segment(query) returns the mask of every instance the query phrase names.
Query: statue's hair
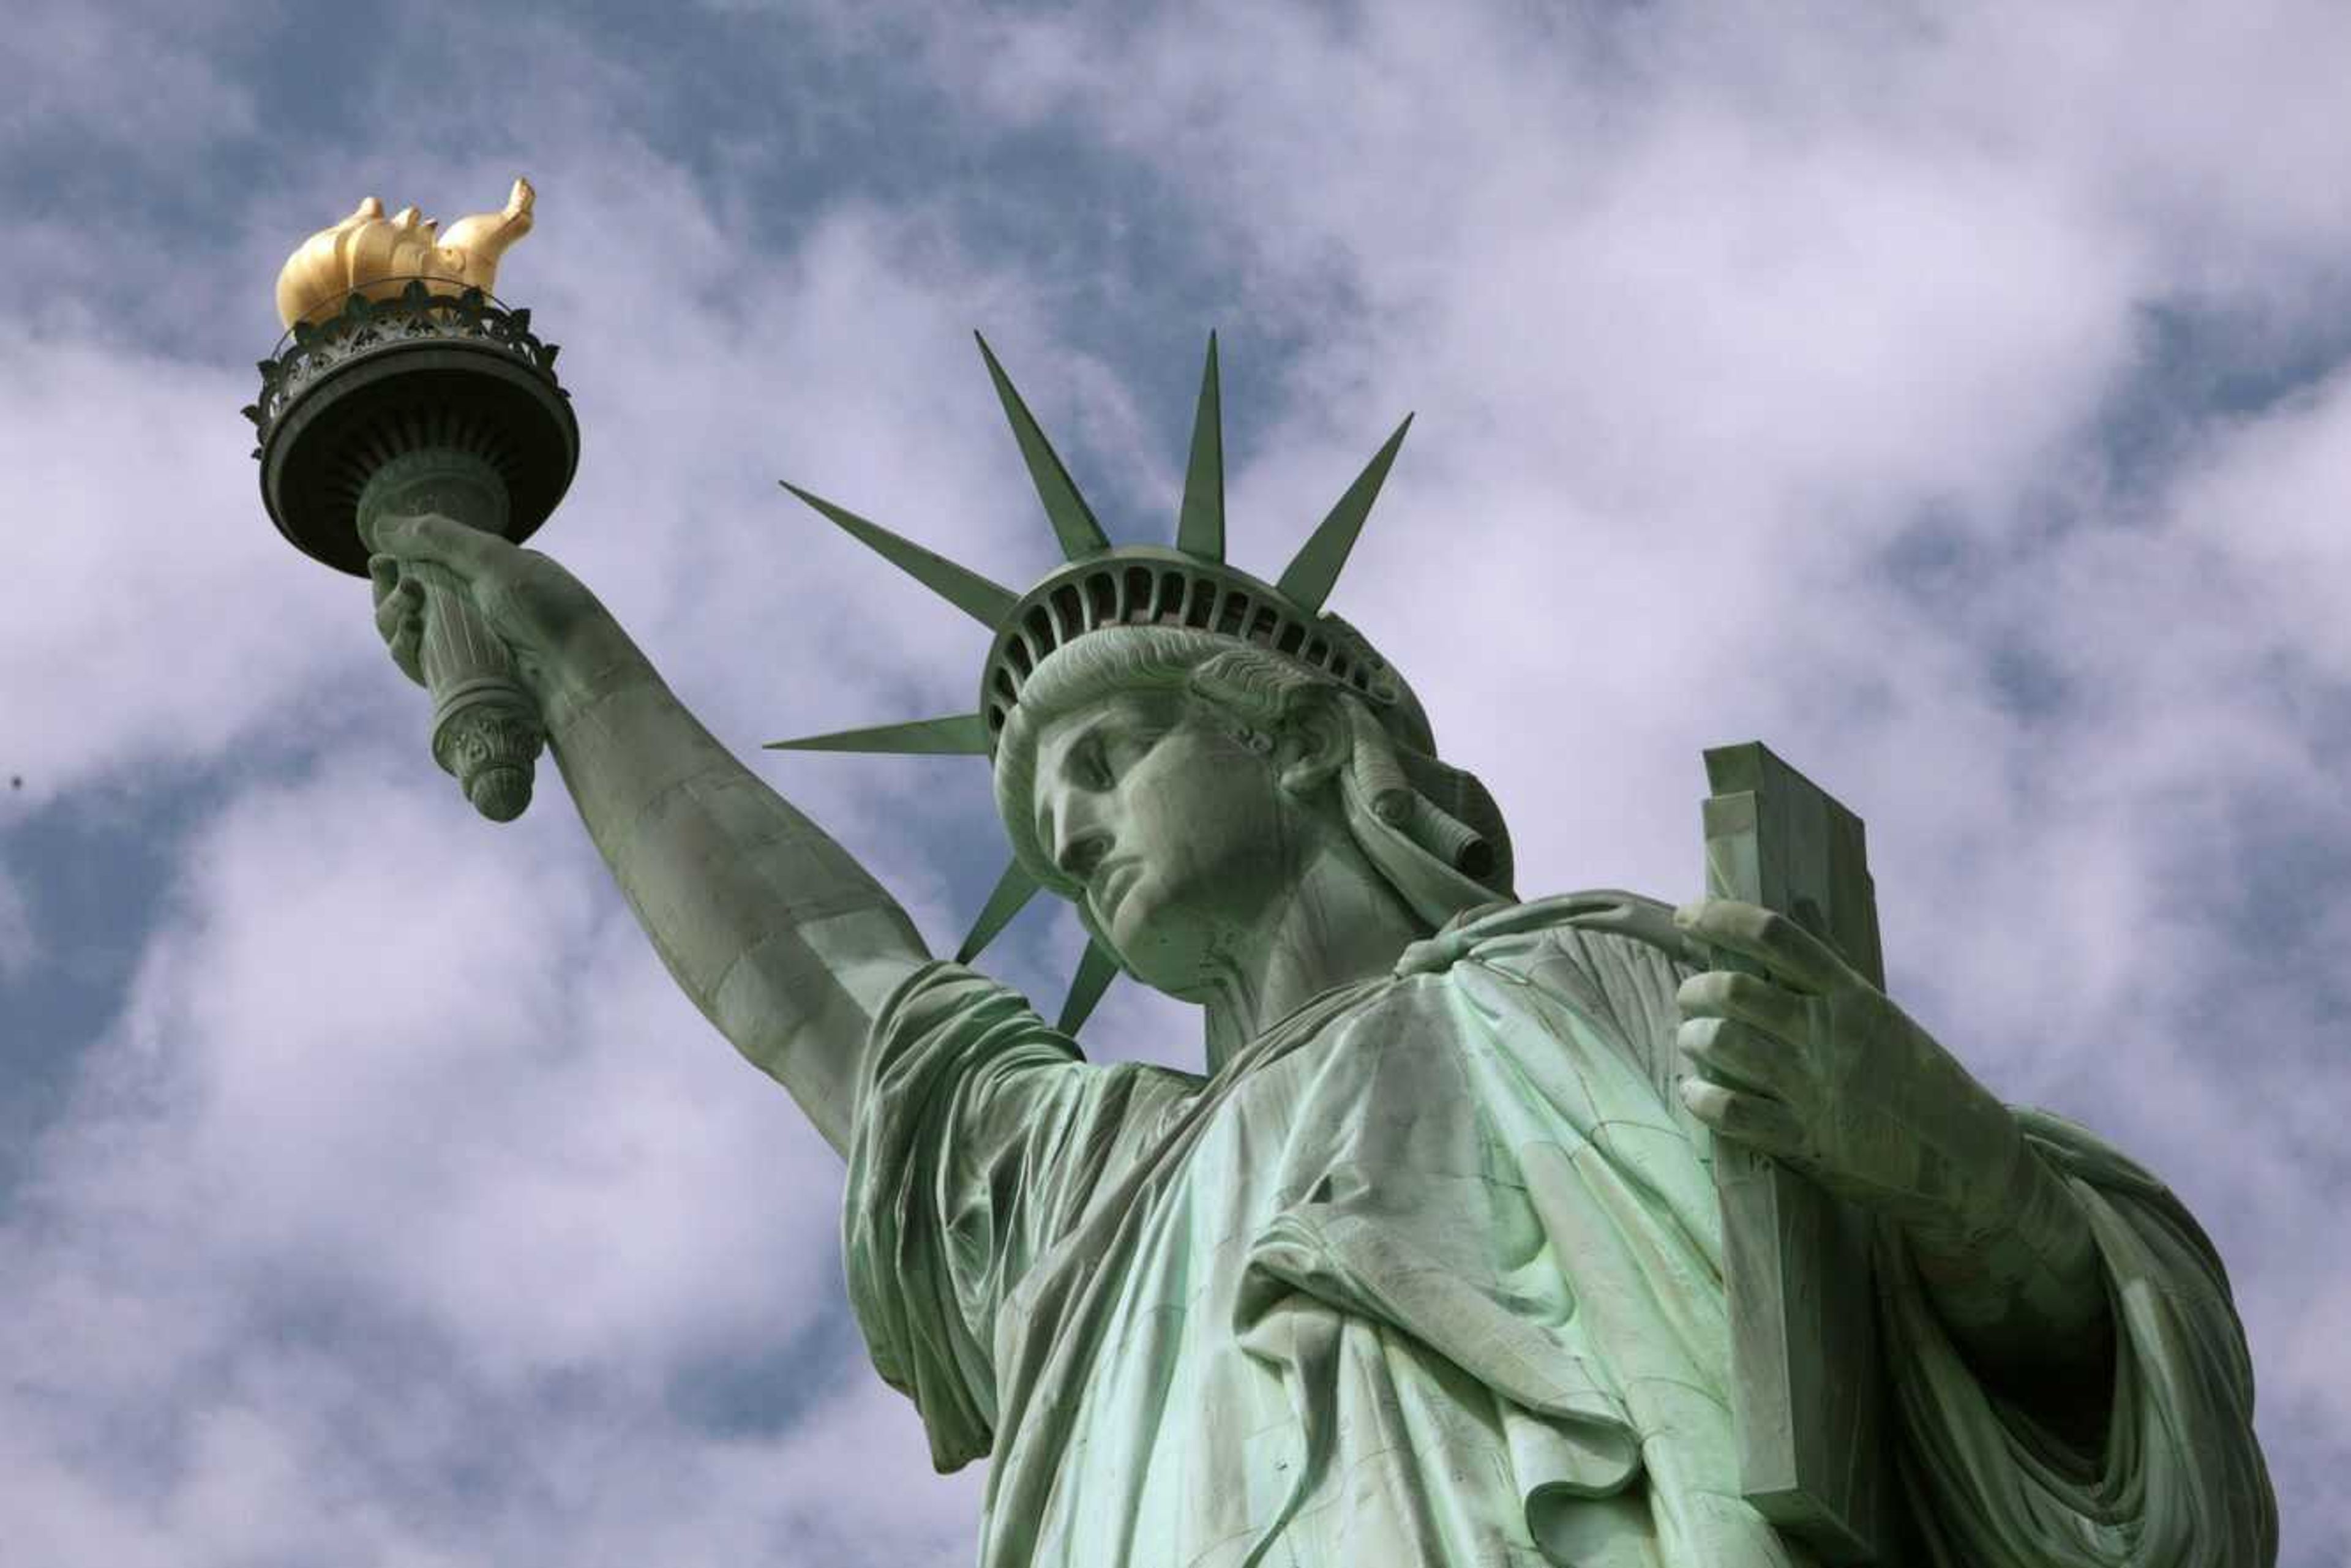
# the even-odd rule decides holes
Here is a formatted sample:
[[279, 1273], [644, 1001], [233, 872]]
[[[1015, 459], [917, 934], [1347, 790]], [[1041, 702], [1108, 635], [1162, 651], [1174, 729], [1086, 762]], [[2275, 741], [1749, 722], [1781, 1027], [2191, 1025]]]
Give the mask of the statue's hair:
[[1379, 818], [1447, 866], [1506, 898], [1510, 894], [1512, 870], [1509, 833], [1499, 809], [1477, 777], [1431, 756], [1426, 722], [1416, 707], [1379, 710], [1349, 685], [1280, 653], [1189, 627], [1132, 625], [1099, 628], [1052, 653], [1031, 673], [999, 738], [993, 778], [999, 811], [1020, 863], [1042, 884], [1072, 898], [1079, 890], [1057, 866], [1035, 831], [1036, 742], [1043, 724], [1111, 695], [1138, 692], [1179, 692], [1221, 714], [1246, 739], [1279, 737], [1304, 710], [1324, 704], [1347, 724], [1352, 740], [1349, 763], [1357, 790]]

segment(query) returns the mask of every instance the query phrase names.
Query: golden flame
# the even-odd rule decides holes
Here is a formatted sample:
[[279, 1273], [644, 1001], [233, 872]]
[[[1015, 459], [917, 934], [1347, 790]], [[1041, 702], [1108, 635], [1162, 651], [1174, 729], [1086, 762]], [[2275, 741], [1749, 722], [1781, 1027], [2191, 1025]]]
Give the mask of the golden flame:
[[379, 198], [368, 196], [349, 217], [307, 239], [287, 259], [277, 282], [276, 300], [282, 321], [290, 329], [298, 321], [321, 322], [337, 313], [353, 291], [377, 301], [396, 297], [411, 279], [422, 279], [432, 292], [455, 295], [470, 287], [490, 292], [501, 254], [531, 229], [535, 192], [527, 180], [517, 178], [503, 211], [470, 215], [453, 224], [445, 236], [436, 236], [436, 221], [423, 218], [413, 205], [387, 219]]

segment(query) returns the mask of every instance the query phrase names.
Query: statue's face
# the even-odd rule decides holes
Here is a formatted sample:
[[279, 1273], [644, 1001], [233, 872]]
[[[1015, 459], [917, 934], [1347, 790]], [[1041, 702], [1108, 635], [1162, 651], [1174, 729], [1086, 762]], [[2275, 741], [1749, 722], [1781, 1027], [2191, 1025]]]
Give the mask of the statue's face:
[[1274, 757], [1249, 750], [1221, 714], [1183, 693], [1118, 693], [1040, 725], [1038, 735], [1035, 798], [1040, 844], [1079, 883], [1095, 923], [1139, 977], [1177, 997], [1195, 993], [1296, 883], [1311, 827], [1309, 806], [1280, 787]]

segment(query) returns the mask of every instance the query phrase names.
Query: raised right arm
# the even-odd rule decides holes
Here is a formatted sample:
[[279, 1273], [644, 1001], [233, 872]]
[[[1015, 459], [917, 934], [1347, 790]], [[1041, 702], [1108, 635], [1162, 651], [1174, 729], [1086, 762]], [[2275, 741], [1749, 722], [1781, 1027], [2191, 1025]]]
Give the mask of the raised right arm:
[[870, 1025], [893, 988], [929, 957], [907, 915], [851, 855], [725, 748], [682, 704], [592, 593], [551, 559], [441, 518], [387, 519], [374, 543], [402, 565], [376, 567], [379, 625], [403, 668], [414, 674], [419, 592], [405, 573], [409, 562], [431, 561], [466, 580], [486, 618], [515, 652], [524, 683], [538, 697], [552, 751], [590, 834], [671, 974], [705, 1015], [748, 1060], [782, 1083], [836, 1151], [847, 1149]]
[[553, 753], [590, 835], [671, 974], [705, 1016], [748, 1060], [782, 1083], [836, 1150], [846, 1152], [868, 1028], [890, 992], [928, 956], [906, 914], [843, 848], [747, 768], [703, 727], [649, 667], [595, 693], [549, 735]]

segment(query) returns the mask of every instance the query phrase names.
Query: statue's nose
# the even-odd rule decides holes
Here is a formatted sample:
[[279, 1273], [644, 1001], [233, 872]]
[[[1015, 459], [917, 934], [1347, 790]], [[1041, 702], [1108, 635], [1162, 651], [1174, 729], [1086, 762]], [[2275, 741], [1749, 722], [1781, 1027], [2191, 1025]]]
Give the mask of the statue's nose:
[[1109, 836], [1097, 829], [1065, 835], [1056, 850], [1056, 863], [1064, 874], [1080, 883], [1088, 881], [1107, 854], [1110, 843]]
[[1063, 809], [1055, 816], [1052, 854], [1055, 865], [1065, 875], [1081, 883], [1088, 880], [1110, 851], [1111, 837], [1090, 805], [1079, 799], [1063, 802]]

